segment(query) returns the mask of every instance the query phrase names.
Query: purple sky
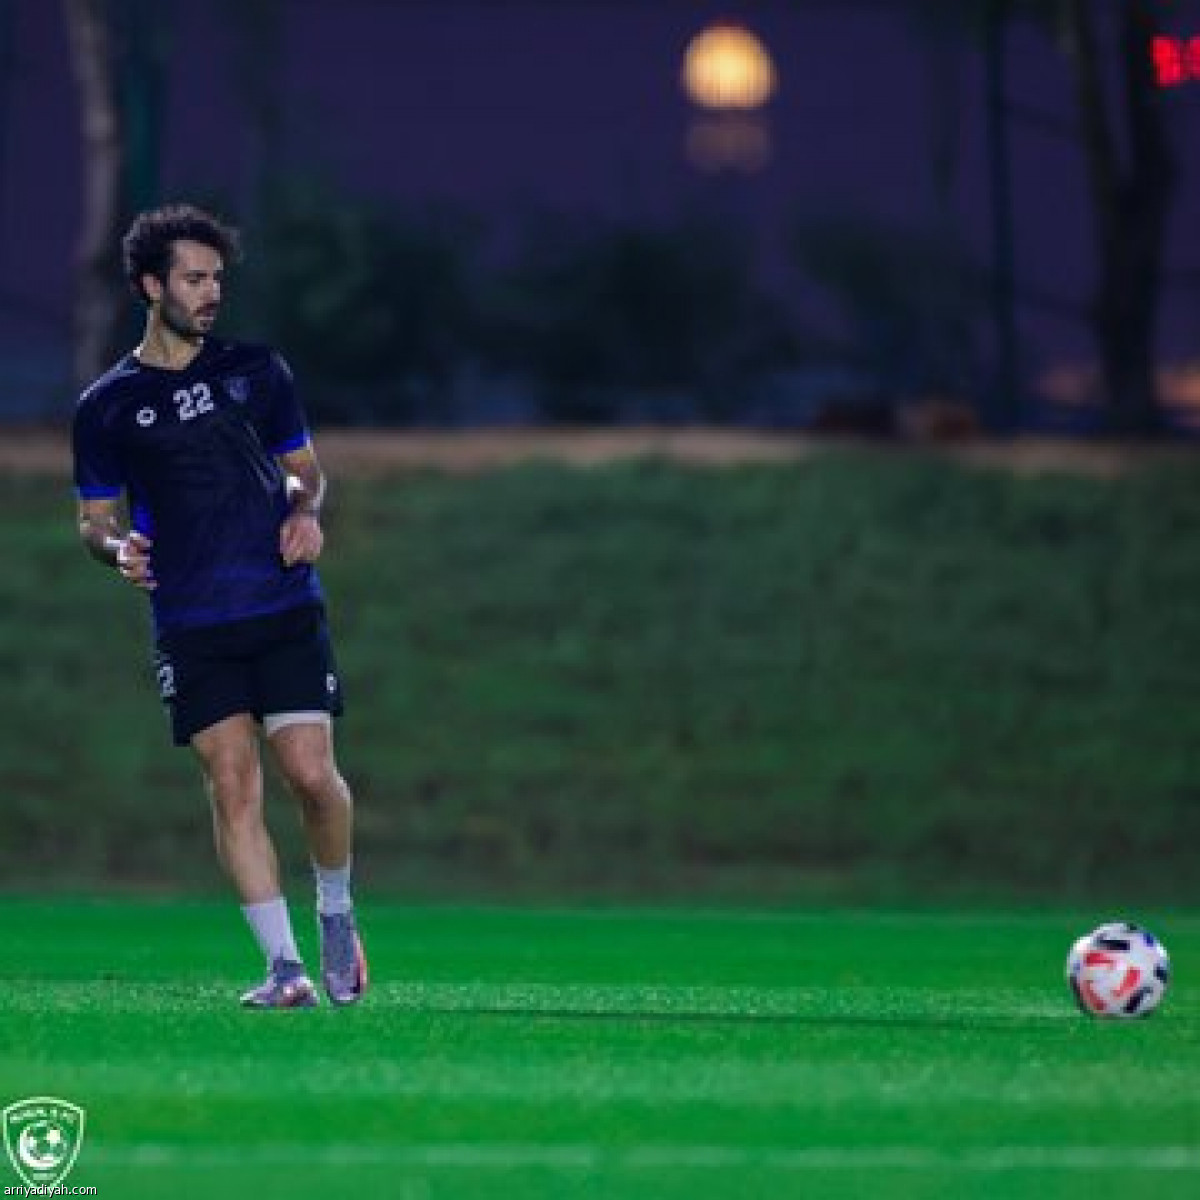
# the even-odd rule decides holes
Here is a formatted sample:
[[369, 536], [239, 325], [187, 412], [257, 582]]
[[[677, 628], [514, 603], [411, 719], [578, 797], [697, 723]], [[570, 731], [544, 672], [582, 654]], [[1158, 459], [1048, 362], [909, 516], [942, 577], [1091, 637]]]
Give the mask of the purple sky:
[[[786, 212], [848, 209], [919, 223], [935, 214], [931, 51], [898, 13], [845, 5], [683, 3], [679, 0], [558, 0], [290, 0], [279, 70], [290, 162], [404, 205], [434, 201], [482, 210], [500, 226], [537, 210], [667, 216], [714, 186], [688, 162], [683, 148], [693, 113], [679, 86], [680, 65], [688, 38], [719, 12], [746, 19], [776, 58], [782, 86], [766, 117], [775, 149], [769, 167], [732, 187], [769, 244]], [[15, 0], [14, 69], [3, 94], [0, 193], [0, 257], [3, 273], [0, 340], [62, 338], [79, 217], [76, 101], [58, 2]], [[172, 198], [198, 188], [241, 197], [252, 172], [251, 152], [231, 67], [231, 36], [212, 0], [177, 0], [171, 39], [163, 185]], [[1028, 129], [1017, 136], [1014, 198], [1020, 277], [1043, 291], [1079, 298], [1090, 275], [1088, 204], [1078, 150], [1059, 139]], [[958, 55], [957, 164], [949, 208], [958, 230], [986, 255], [989, 227], [980, 55], [967, 49]], [[1067, 115], [1071, 104], [1063, 63], [1035, 34], [1019, 33], [1012, 41], [1012, 92], [1027, 106]], [[1186, 169], [1172, 256], [1181, 267], [1200, 263], [1192, 234], [1200, 205], [1190, 148], [1200, 144], [1200, 83], [1169, 98]], [[1039, 316], [1035, 336], [1048, 350], [1080, 353], [1088, 345], [1081, 329]], [[1198, 313], [1195, 297], [1171, 306], [1168, 327], [1172, 342], [1190, 336]], [[1164, 0], [1186, 29], [1192, 11], [1200, 34], [1200, 1]]]

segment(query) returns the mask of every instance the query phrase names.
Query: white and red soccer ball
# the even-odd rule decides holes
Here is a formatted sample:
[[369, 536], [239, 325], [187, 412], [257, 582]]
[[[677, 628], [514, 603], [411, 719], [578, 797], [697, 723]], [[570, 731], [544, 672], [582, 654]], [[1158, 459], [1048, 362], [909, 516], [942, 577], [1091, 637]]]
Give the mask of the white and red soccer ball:
[[1067, 958], [1066, 979], [1080, 1008], [1090, 1015], [1109, 1018], [1138, 1018], [1147, 1016], [1158, 1008], [1166, 992], [1170, 976], [1170, 964], [1166, 950], [1153, 934], [1141, 926], [1125, 922], [1111, 922], [1100, 926], [1074, 943]]

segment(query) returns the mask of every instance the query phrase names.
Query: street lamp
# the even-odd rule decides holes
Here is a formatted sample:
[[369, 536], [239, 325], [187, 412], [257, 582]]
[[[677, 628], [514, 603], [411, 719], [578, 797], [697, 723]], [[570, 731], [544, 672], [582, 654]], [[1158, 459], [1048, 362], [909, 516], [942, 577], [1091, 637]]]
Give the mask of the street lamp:
[[692, 162], [705, 171], [718, 172], [729, 170], [750, 174], [764, 167], [771, 156], [770, 133], [760, 113], [777, 89], [777, 71], [764, 43], [747, 28], [726, 21], [709, 25], [693, 37], [686, 48], [681, 75], [682, 86], [699, 113], [692, 122], [687, 139], [687, 152]]
[[769, 100], [776, 87], [776, 74], [773, 62], [764, 44], [745, 27], [727, 23], [717, 23], [706, 28], [692, 38], [686, 50], [683, 68], [684, 88], [695, 104], [706, 109], [747, 111], [760, 108]]

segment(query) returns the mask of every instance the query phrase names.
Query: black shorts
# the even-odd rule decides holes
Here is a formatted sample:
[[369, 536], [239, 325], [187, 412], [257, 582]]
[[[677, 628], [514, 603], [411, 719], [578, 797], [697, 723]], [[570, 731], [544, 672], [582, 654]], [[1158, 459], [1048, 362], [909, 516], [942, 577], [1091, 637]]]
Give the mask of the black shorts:
[[195, 734], [228, 717], [245, 712], [260, 721], [267, 715], [298, 712], [326, 712], [335, 716], [342, 712], [341, 682], [335, 664], [323, 609], [318, 606], [306, 606], [235, 622], [164, 633], [156, 645], [155, 666], [160, 695], [170, 712], [174, 744], [187, 746]]

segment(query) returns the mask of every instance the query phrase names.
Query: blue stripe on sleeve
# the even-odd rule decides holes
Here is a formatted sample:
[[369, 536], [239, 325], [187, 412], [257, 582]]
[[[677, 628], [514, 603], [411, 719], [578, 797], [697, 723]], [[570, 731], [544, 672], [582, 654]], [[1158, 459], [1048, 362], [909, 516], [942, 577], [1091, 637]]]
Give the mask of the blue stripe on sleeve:
[[298, 434], [283, 443], [271, 448], [270, 453], [275, 456], [285, 455], [301, 448], [309, 442], [309, 435], [307, 430], [301, 430]]
[[107, 499], [119, 497], [123, 490], [121, 486], [111, 487], [100, 485], [77, 486], [77, 495], [82, 499]]

